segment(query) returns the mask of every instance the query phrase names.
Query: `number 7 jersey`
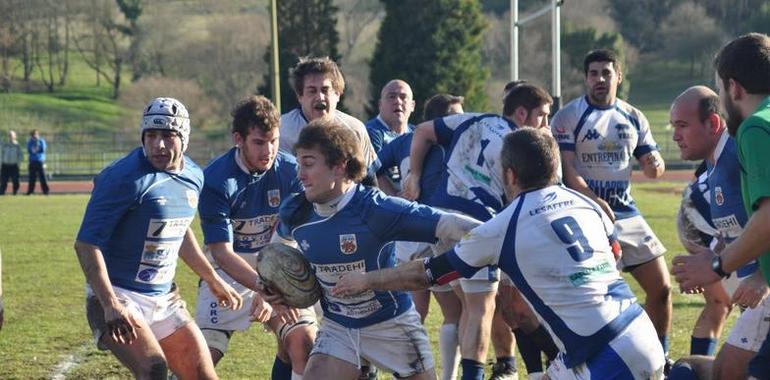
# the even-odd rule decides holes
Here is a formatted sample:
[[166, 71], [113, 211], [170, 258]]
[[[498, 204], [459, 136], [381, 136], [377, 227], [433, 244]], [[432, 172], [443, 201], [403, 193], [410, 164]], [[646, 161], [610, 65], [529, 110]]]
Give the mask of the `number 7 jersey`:
[[468, 277], [484, 266], [497, 265], [509, 276], [535, 312], [557, 339], [557, 343], [566, 354], [565, 363], [570, 367], [585, 361], [620, 334], [642, 311], [630, 289], [617, 271], [611, 243], [614, 239], [614, 226], [596, 204], [574, 191], [561, 186], [549, 187], [520, 194], [506, 209], [491, 220], [471, 231], [448, 255], [450, 262], [463, 276]]

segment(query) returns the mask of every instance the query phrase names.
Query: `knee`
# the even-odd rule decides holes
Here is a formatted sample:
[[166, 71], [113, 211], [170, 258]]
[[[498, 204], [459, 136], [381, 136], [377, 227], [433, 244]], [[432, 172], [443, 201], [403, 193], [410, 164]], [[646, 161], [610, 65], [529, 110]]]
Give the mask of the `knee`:
[[313, 332], [306, 328], [300, 328], [302, 329], [297, 329], [286, 336], [284, 343], [284, 348], [293, 365], [296, 363], [306, 363], [313, 346], [314, 340], [314, 336]]
[[668, 304], [671, 302], [672, 294], [672, 287], [670, 283], [663, 283], [646, 295], [648, 299], [660, 304]]

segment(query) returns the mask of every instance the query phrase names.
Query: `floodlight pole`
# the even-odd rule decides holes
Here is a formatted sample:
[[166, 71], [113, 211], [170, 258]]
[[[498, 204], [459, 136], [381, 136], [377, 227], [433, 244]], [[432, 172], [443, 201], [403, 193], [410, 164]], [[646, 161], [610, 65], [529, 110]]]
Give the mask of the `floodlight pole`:
[[510, 76], [512, 81], [518, 80], [518, 67], [519, 63], [518, 50], [518, 36], [519, 32], [518, 15], [518, 0], [511, 0], [510, 7], [511, 38], [510, 61], [511, 61], [510, 68]]
[[271, 76], [272, 100], [279, 114], [281, 113], [280, 82], [279, 49], [278, 44], [277, 8], [276, 4], [276, 0], [271, 0]]
[[522, 19], [519, 19], [518, 6], [518, 0], [510, 0], [511, 47], [510, 60], [511, 62], [510, 75], [512, 81], [519, 80], [518, 65], [519, 67], [519, 54], [518, 56], [519, 44], [518, 38], [519, 32], [519, 28], [551, 11], [552, 21], [552, 94], [554, 102], [551, 113], [555, 113], [561, 105], [561, 70], [560, 47], [560, 8], [563, 4], [564, 0], [551, 0], [551, 4], [548, 5]]
[[553, 85], [552, 92], [553, 101], [552, 110], [554, 114], [561, 106], [561, 84], [560, 33], [560, 8], [562, 0], [552, 0], [552, 81]]

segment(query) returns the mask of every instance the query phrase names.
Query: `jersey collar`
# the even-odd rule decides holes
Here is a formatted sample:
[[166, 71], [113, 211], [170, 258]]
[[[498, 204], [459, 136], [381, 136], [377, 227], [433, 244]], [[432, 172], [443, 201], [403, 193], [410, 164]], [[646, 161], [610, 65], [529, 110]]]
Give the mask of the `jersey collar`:
[[331, 216], [346, 206], [352, 198], [359, 185], [355, 184], [349, 188], [349, 190], [333, 200], [325, 203], [313, 203], [314, 209], [316, 213], [323, 217], [327, 217]]
[[236, 163], [240, 170], [241, 170], [246, 174], [257, 179], [258, 179], [262, 178], [267, 171], [261, 172], [263, 173], [256, 172], [252, 174], [250, 171], [243, 162], [241, 158], [240, 152], [240, 148], [236, 147], [234, 150], [234, 159]]
[[606, 106], [602, 106], [598, 105], [592, 103], [589, 98], [588, 95], [584, 95], [585, 102], [591, 107], [595, 109], [602, 110], [606, 110], [611, 109], [616, 107], [618, 100], [616, 96], [616, 98], [612, 104]]

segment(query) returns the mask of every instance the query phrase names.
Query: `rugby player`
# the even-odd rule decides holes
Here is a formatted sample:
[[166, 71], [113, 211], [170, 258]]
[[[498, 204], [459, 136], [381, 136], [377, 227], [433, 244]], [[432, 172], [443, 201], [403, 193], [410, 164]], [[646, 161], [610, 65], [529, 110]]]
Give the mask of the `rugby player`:
[[104, 350], [108, 349], [139, 379], [165, 379], [169, 369], [180, 378], [217, 378], [212, 360], [202, 333], [189, 314], [174, 282], [177, 260], [180, 256], [211, 290], [214, 301], [223, 307], [240, 308], [242, 300], [236, 291], [220, 277], [205, 258], [189, 226], [195, 215], [200, 191], [203, 185], [203, 173], [195, 163], [184, 155], [190, 141], [190, 124], [188, 112], [182, 103], [173, 98], [155, 98], [144, 108], [140, 135], [142, 146], [106, 167], [94, 180], [94, 186], [75, 244], [75, 249], [86, 279], [86, 300], [87, 318], [98, 347]]
[[498, 265], [510, 278], [540, 319], [554, 336], [561, 352], [548, 368], [545, 376], [552, 379], [600, 379], [613, 378], [662, 379], [664, 356], [650, 320], [615, 267], [615, 258], [618, 248], [613, 223], [596, 203], [579, 193], [558, 185], [557, 172], [559, 157], [557, 144], [547, 131], [531, 128], [521, 128], [505, 136], [501, 157], [506, 194], [512, 201], [505, 209], [483, 225], [472, 230], [456, 247], [444, 254], [421, 260], [416, 260], [395, 268], [363, 273], [349, 273], [338, 281], [331, 293], [339, 297], [354, 297], [362, 292], [421, 288], [450, 281], [461, 275], [467, 278], [489, 265]]

